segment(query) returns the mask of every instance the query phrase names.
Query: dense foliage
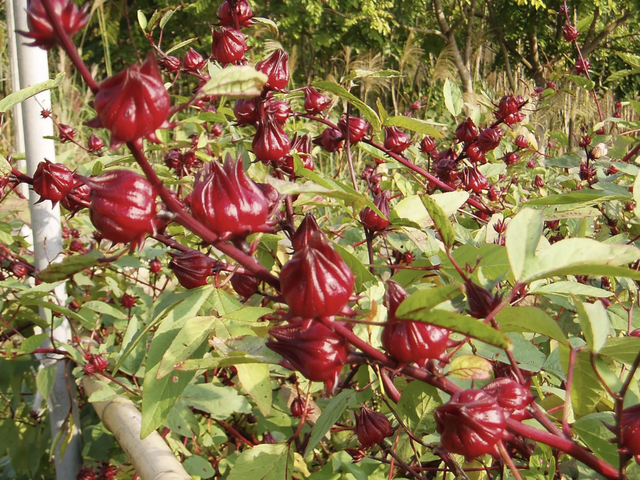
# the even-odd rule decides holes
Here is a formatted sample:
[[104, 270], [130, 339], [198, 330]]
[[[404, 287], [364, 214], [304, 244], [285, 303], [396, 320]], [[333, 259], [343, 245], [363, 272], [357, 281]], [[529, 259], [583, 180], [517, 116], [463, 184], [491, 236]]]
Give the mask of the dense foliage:
[[[56, 367], [38, 368], [41, 357], [61, 354], [74, 370], [69, 384], [79, 386], [80, 425], [64, 424], [82, 430], [84, 467], [78, 478], [134, 478], [132, 466], [90, 404], [127, 396], [141, 408], [143, 436], [158, 429], [191, 476], [203, 478], [326, 479], [404, 478], [631, 479], [640, 477], [640, 387], [640, 317], [637, 310], [640, 250], [638, 139], [640, 104], [635, 98], [637, 62], [610, 35], [624, 36], [638, 24], [627, 4], [544, 5], [539, 2], [447, 4], [406, 1], [255, 1], [137, 2], [135, 16], [123, 0], [103, 4], [91, 15], [68, 0], [31, 0], [31, 40], [61, 57], [60, 37], [85, 41], [81, 56], [72, 48], [64, 49], [86, 87], [63, 85], [56, 92], [80, 103], [78, 113], [63, 105], [42, 113], [56, 125], [59, 143], [73, 146], [61, 163], [42, 162], [31, 176], [17, 170], [8, 146], [0, 167], [3, 196], [0, 236], [2, 336], [0, 368], [0, 477], [22, 479], [54, 476], [48, 456], [60, 438], [50, 438], [47, 409], [32, 410], [34, 396], [49, 397]], [[45, 202], [65, 209], [63, 259], [36, 273], [28, 239], [20, 235], [25, 221], [18, 185], [26, 184]], [[66, 321], [74, 327], [73, 343], [41, 347], [49, 335], [40, 331]], [[55, 4], [68, 7], [53, 28], [47, 13]], [[485, 76], [504, 65], [506, 81], [489, 83]], [[504, 47], [502, 60], [477, 53], [491, 46]], [[84, 379], [98, 379], [102, 388], [87, 398]], [[453, 69], [441, 78], [432, 77], [448, 57]], [[69, 299], [60, 304], [52, 290], [63, 284]], [[83, 62], [105, 64], [94, 77]], [[605, 81], [613, 74], [618, 89], [613, 97]], [[487, 30], [492, 39], [467, 43]]]

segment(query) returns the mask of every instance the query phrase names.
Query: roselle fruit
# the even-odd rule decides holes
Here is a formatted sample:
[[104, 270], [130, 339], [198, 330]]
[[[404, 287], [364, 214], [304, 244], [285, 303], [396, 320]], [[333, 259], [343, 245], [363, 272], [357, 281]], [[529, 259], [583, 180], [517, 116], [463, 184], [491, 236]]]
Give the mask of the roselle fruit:
[[398, 307], [409, 295], [403, 287], [395, 281], [389, 280], [387, 284], [387, 291], [385, 295], [385, 303], [388, 313], [388, 319], [383, 329], [382, 336], [382, 344], [388, 354], [403, 364], [416, 363], [422, 366], [429, 359], [438, 359], [443, 358], [444, 352], [452, 344], [449, 340], [450, 331], [444, 328], [417, 321], [408, 321], [397, 318], [395, 314]]
[[72, 189], [60, 202], [63, 207], [70, 212], [71, 216], [75, 215], [79, 211], [90, 206], [90, 188], [81, 181], [80, 180], [76, 180]]
[[500, 143], [502, 136], [502, 130], [497, 127], [490, 127], [481, 131], [478, 137], [477, 141], [479, 146], [483, 152], [494, 150]]
[[181, 285], [187, 289], [191, 289], [206, 285], [208, 277], [212, 275], [214, 267], [219, 263], [210, 257], [197, 251], [188, 251], [188, 252], [177, 254], [169, 254], [173, 257], [168, 265], [175, 275]]
[[[501, 303], [502, 297], [493, 294], [487, 290], [471, 281], [465, 281], [465, 289], [469, 306], [469, 314], [473, 317], [479, 319], [484, 319]], [[493, 226], [497, 233], [502, 234], [506, 229], [503, 223], [498, 223]]]
[[258, 122], [258, 126], [252, 144], [252, 149], [258, 160], [266, 163], [277, 162], [288, 154], [291, 149], [291, 143], [289, 138], [286, 133], [278, 123], [272, 118], [267, 118]]
[[295, 232], [291, 240], [294, 251], [297, 252], [305, 248], [309, 243], [312, 238], [317, 237], [324, 241], [326, 238], [324, 234], [320, 229], [313, 215], [308, 213]]
[[244, 170], [241, 159], [234, 161], [228, 153], [223, 167], [217, 162], [210, 162], [205, 164], [204, 170], [197, 175], [191, 200], [191, 209], [193, 217], [219, 236], [243, 238], [253, 232], [261, 230], [266, 224], [269, 213], [268, 202], [260, 188], [249, 178]]
[[59, 136], [61, 143], [72, 142], [76, 134], [75, 130], [71, 126], [59, 123], [57, 126], [59, 132]]
[[621, 439], [620, 448], [621, 453], [634, 456], [637, 463], [640, 463], [640, 405], [634, 405], [623, 410], [620, 428], [621, 430], [620, 435]]
[[385, 134], [384, 147], [393, 152], [398, 154], [402, 154], [412, 143], [409, 135], [402, 131], [398, 127], [393, 126], [385, 128]]
[[266, 88], [274, 90], [281, 91], [285, 89], [289, 81], [290, 77], [288, 61], [289, 61], [289, 57], [288, 53], [281, 49], [278, 49], [263, 61], [259, 62], [255, 65], [255, 69], [267, 75], [268, 80], [265, 86]]
[[425, 136], [420, 145], [420, 150], [421, 148], [422, 153], [427, 154], [433, 152], [436, 148], [435, 142], [433, 137], [429, 136]]
[[[304, 168], [311, 171], [315, 168], [313, 156], [311, 155], [312, 147], [311, 138], [307, 135], [300, 136], [296, 133], [291, 143], [291, 150], [297, 153]], [[282, 158], [279, 166], [283, 172], [290, 176], [294, 174], [294, 160], [292, 155], [289, 154]]]
[[137, 245], [143, 243], [145, 235], [154, 233], [154, 218], [156, 214], [156, 198], [158, 191], [147, 179], [132, 171], [126, 170], [113, 170], [96, 177], [83, 178], [83, 182], [90, 187], [90, 218], [94, 226], [104, 239], [117, 243], [131, 243], [132, 250]]
[[284, 101], [271, 99], [267, 104], [265, 110], [266, 114], [274, 118], [281, 126], [285, 125], [292, 112], [290, 104]]
[[318, 137], [314, 138], [313, 143], [320, 146], [325, 150], [330, 153], [334, 153], [338, 151], [342, 148], [343, 142], [344, 137], [340, 131], [330, 127], [324, 130]]
[[467, 156], [472, 163], [478, 164], [478, 163], [482, 164], [486, 163], [486, 158], [484, 152], [480, 148], [477, 143], [472, 143], [466, 148], [465, 152]]
[[524, 135], [520, 135], [518, 136], [517, 136], [514, 142], [517, 147], [521, 149], [527, 148], [529, 143], [527, 139]]
[[168, 72], [174, 73], [179, 71], [182, 64], [182, 62], [178, 57], [174, 56], [165, 56], [158, 59], [157, 62], [159, 68], [164, 70]]
[[230, 28], [222, 27], [212, 29], [212, 43], [211, 52], [214, 59], [224, 66], [231, 64], [237, 64], [246, 61], [245, 52], [249, 50], [246, 44], [246, 40], [245, 36], [241, 31]]
[[575, 40], [579, 37], [579, 32], [573, 25], [569, 24], [567, 25], [566, 25], [562, 28], [564, 37], [567, 42], [572, 42]]
[[240, 99], [235, 102], [234, 109], [234, 113], [236, 120], [238, 126], [249, 125], [253, 125], [259, 120], [258, 109], [256, 99]]
[[378, 412], [372, 410], [365, 406], [362, 406], [359, 414], [355, 414], [356, 423], [355, 432], [362, 447], [367, 448], [374, 446], [393, 434], [394, 430], [386, 416]]
[[505, 410], [505, 415], [516, 420], [521, 421], [530, 417], [526, 409], [534, 400], [534, 396], [532, 395], [528, 386], [523, 385], [508, 377], [501, 377], [484, 386], [482, 390], [492, 395], [496, 398], [498, 405]]
[[306, 87], [304, 90], [305, 95], [304, 108], [308, 115], [317, 115], [324, 111], [330, 104], [330, 100], [313, 87]]
[[247, 0], [237, 0], [233, 1], [225, 0], [219, 7], [216, 15], [222, 25], [235, 28], [250, 28], [253, 24], [253, 13], [250, 5]]
[[589, 60], [578, 58], [575, 63], [574, 69], [575, 73], [579, 74], [586, 75], [591, 68], [591, 64], [590, 64]]
[[42, 198], [37, 202], [39, 203], [45, 200], [50, 200], [54, 206], [71, 192], [75, 184], [73, 173], [69, 169], [66, 165], [59, 163], [53, 163], [46, 159], [40, 162], [33, 177], [33, 190]]
[[470, 143], [474, 141], [477, 137], [479, 132], [477, 127], [471, 118], [466, 118], [463, 122], [459, 124], [456, 130], [455, 135], [458, 140], [463, 143]]
[[161, 270], [162, 268], [162, 263], [156, 258], [149, 262], [149, 268], [151, 272], [152, 273], [157, 275]]
[[88, 149], [93, 152], [99, 151], [105, 145], [103, 140], [94, 134], [91, 134], [91, 135], [88, 141], [87, 146]]
[[468, 462], [476, 457], [488, 454], [499, 456], [497, 444], [502, 438], [505, 430], [505, 417], [503, 409], [498, 403], [494, 396], [482, 390], [468, 389], [454, 394], [448, 403], [435, 409], [434, 414], [437, 425], [437, 430], [440, 435], [442, 445], [448, 452], [463, 455]]
[[255, 276], [244, 274], [235, 273], [231, 278], [230, 282], [232, 286], [238, 295], [248, 298], [249, 297], [258, 291], [259, 281]]
[[442, 155], [449, 150], [440, 153], [434, 167], [435, 172], [439, 179], [451, 186], [457, 186], [459, 173], [457, 164], [454, 158], [449, 155]]
[[[364, 119], [357, 117], [349, 116], [349, 142], [353, 145], [363, 140], [370, 126], [370, 124]], [[347, 116], [342, 116], [338, 123], [339, 128], [343, 136], [347, 136]]]
[[382, 191], [375, 196], [373, 203], [383, 214], [384, 218], [380, 216], [373, 210], [369, 207], [365, 207], [360, 214], [360, 219], [364, 227], [374, 232], [383, 231], [389, 226], [389, 203], [388, 192], [382, 192]]
[[330, 389], [337, 380], [338, 374], [346, 362], [349, 350], [348, 343], [340, 336], [316, 320], [309, 319], [286, 325], [277, 326], [270, 329], [269, 334], [276, 340], [269, 340], [266, 345], [285, 359], [284, 367], [298, 371], [309, 380], [328, 383]]
[[465, 189], [474, 193], [479, 194], [488, 187], [488, 181], [486, 177], [478, 170], [477, 166], [469, 167], [463, 171], [463, 182]]
[[[33, 41], [29, 46], [36, 46], [46, 50], [50, 49], [56, 45], [61, 43], [57, 34], [54, 29], [51, 20], [44, 7], [41, 0], [28, 0], [27, 5], [27, 24], [29, 28], [29, 32], [18, 32]], [[51, 5], [56, 15], [59, 19], [63, 29], [69, 37], [75, 36], [79, 31], [85, 27], [89, 20], [90, 16], [89, 11], [90, 3], [86, 3], [80, 10], [75, 4], [74, 0], [50, 0]]]
[[343, 310], [353, 292], [354, 284], [354, 276], [351, 270], [329, 242], [318, 235], [311, 234], [304, 246], [296, 252], [282, 268], [280, 278], [282, 296], [289, 307], [292, 314], [306, 318], [335, 315]]
[[185, 70], [192, 72], [198, 72], [206, 66], [207, 62], [202, 56], [202, 55], [195, 50], [191, 46], [189, 50], [185, 55], [182, 60], [182, 64]]
[[137, 298], [127, 293], [126, 292], [120, 300], [121, 305], [126, 309], [130, 309], [134, 307], [136, 302]]
[[159, 142], [154, 131], [162, 126], [168, 115], [170, 107], [170, 99], [159, 72], [154, 53], [147, 55], [144, 65], [133, 64], [121, 72], [103, 81], [100, 85], [94, 103], [98, 118], [88, 123], [95, 127], [103, 126], [112, 132], [111, 149], [115, 148], [126, 142], [137, 141], [145, 136], [152, 141]]

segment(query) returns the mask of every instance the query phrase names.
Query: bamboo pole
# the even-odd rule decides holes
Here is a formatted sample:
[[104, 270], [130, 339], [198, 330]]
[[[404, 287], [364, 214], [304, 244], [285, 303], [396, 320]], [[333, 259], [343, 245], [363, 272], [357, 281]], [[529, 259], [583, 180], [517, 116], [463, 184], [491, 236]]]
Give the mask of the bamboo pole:
[[[112, 432], [116, 440], [130, 460], [141, 480], [189, 480], [193, 478], [187, 474], [182, 465], [159, 434], [155, 431], [144, 439], [140, 439], [142, 417], [141, 413], [131, 401], [122, 397], [118, 397], [110, 401], [104, 402], [93, 402], [92, 404], [107, 429]], [[94, 393], [102, 389], [104, 385], [93, 376], [85, 376], [83, 382], [84, 390], [89, 397]]]

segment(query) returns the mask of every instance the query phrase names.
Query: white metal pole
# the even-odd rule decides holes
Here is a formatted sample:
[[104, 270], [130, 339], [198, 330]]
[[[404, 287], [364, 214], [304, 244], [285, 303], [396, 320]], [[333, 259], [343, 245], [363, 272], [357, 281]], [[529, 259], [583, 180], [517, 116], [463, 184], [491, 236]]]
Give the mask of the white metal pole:
[[[57, 434], [68, 419], [70, 412], [74, 417], [75, 428], [64, 434], [72, 436], [63, 456], [61, 454], [62, 441], [57, 443], [55, 453], [56, 476], [58, 480], [74, 480], [81, 465], [79, 425], [75, 395], [75, 383], [65, 370], [65, 362], [59, 359], [42, 359], [44, 364], [56, 364], [56, 379], [48, 403], [51, 421], [52, 438], [56, 438]], [[45, 91], [23, 102], [22, 107], [27, 167], [27, 173], [31, 176], [35, 173], [38, 164], [45, 159], [55, 162], [55, 146], [53, 141], [43, 138], [54, 134], [51, 120], [42, 118], [41, 110], [51, 108], [50, 91]], [[31, 190], [29, 196], [35, 265], [37, 271], [46, 268], [50, 262], [54, 261], [62, 251], [62, 242], [59, 206], [52, 208], [50, 200], [36, 204], [40, 197]], [[39, 48], [26, 46], [24, 39], [17, 36], [16, 41], [20, 87], [25, 88], [49, 79], [47, 52]], [[16, 30], [28, 31], [26, 11], [27, 0], [13, 0], [13, 12]], [[54, 340], [65, 343], [71, 339], [71, 330], [68, 322], [65, 318], [52, 334]], [[66, 298], [64, 283], [54, 291], [60, 302], [64, 302]]]

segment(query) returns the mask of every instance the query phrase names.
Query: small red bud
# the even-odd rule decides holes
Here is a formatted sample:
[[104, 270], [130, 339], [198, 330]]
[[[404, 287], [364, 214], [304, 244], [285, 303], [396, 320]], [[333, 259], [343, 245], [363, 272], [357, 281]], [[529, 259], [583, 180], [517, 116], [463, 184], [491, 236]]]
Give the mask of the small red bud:
[[[308, 135], [300, 136], [296, 133], [291, 143], [291, 151], [295, 151], [298, 155], [304, 168], [308, 170], [313, 171], [315, 167], [313, 156], [311, 155], [312, 149], [312, 143], [310, 138]], [[288, 175], [294, 175], [294, 162], [293, 155], [290, 153], [281, 160], [279, 167]]]
[[497, 127], [483, 129], [480, 133], [478, 137], [478, 144], [481, 150], [485, 152], [493, 150], [498, 147], [503, 134], [501, 129]]
[[527, 139], [524, 135], [521, 135], [517, 136], [514, 142], [514, 143], [518, 148], [522, 149], [527, 148], [529, 143]]
[[488, 187], [488, 181], [486, 177], [478, 170], [477, 165], [473, 167], [469, 167], [465, 169], [462, 175], [463, 183], [466, 190], [479, 194]]
[[92, 468], [81, 468], [76, 477], [76, 480], [96, 480], [96, 475]]
[[177, 254], [169, 254], [173, 257], [168, 266], [173, 272], [181, 285], [187, 289], [191, 289], [206, 285], [208, 277], [212, 275], [214, 267], [219, 263], [210, 257], [197, 251], [188, 251], [188, 252]]
[[83, 366], [83, 371], [85, 375], [91, 375], [95, 374], [96, 370], [96, 368], [94, 364], [92, 363], [88, 363]]
[[192, 72], [198, 72], [206, 66], [207, 62], [202, 56], [202, 55], [195, 50], [191, 46], [189, 50], [185, 55], [183, 59], [182, 64], [185, 70]]
[[153, 274], [157, 274], [161, 271], [162, 267], [162, 263], [156, 258], [149, 262], [149, 266], [150, 270]]
[[333, 128], [326, 128], [318, 137], [314, 138], [313, 143], [320, 146], [325, 150], [330, 153], [336, 152], [342, 148], [344, 138], [341, 132]]
[[578, 38], [579, 36], [579, 32], [573, 25], [569, 24], [563, 27], [563, 35], [566, 41], [568, 42], [572, 42]]
[[375, 211], [368, 207], [365, 207], [360, 214], [360, 219], [364, 227], [374, 232], [383, 231], [389, 226], [389, 200], [386, 192], [379, 192], [376, 196], [373, 202], [376, 207], [383, 213], [384, 218], [379, 216]]
[[427, 154], [434, 151], [436, 147], [433, 137], [429, 136], [425, 136], [421, 143], [420, 148], [422, 152], [422, 153]]
[[59, 136], [61, 143], [72, 142], [76, 134], [75, 130], [71, 126], [63, 124], [58, 124]]
[[256, 99], [240, 99], [235, 102], [234, 108], [234, 112], [236, 119], [238, 126], [249, 125], [253, 125], [258, 122], [259, 118], [257, 106]]
[[212, 43], [211, 52], [214, 59], [224, 66], [231, 64], [237, 64], [246, 60], [245, 56], [245, 52], [249, 50], [246, 44], [246, 39], [244, 34], [238, 30], [232, 28], [228, 28], [223, 26], [212, 30]]
[[157, 60], [158, 67], [168, 72], [174, 73], [180, 70], [181, 65], [181, 61], [178, 57], [174, 56], [164, 56]]
[[264, 163], [277, 162], [288, 154], [291, 149], [291, 142], [285, 131], [282, 128], [273, 118], [268, 118], [263, 121], [258, 122], [258, 126], [252, 144], [253, 151], [257, 158]]
[[267, 75], [268, 80], [265, 86], [270, 89], [281, 91], [285, 89], [289, 81], [290, 76], [288, 63], [289, 59], [288, 53], [281, 49], [278, 49], [271, 54], [268, 58], [256, 64], [255, 69]]
[[28, 270], [27, 266], [20, 262], [13, 262], [10, 266], [11, 271], [16, 278], [23, 278], [28, 274]]
[[368, 448], [383, 441], [387, 437], [391, 436], [394, 430], [386, 416], [363, 406], [359, 414], [355, 414], [356, 426], [355, 430], [359, 441], [364, 448]]
[[230, 282], [236, 293], [241, 296], [247, 298], [251, 296], [258, 291], [259, 281], [255, 276], [243, 274], [235, 273], [231, 278]]
[[[353, 145], [364, 139], [365, 136], [371, 125], [365, 120], [361, 118], [357, 117], [349, 116], [349, 142]], [[346, 116], [342, 116], [339, 121], [338, 125], [342, 135], [346, 137], [347, 133], [347, 120]]]
[[103, 140], [94, 134], [91, 134], [91, 135], [88, 141], [87, 146], [88, 149], [93, 152], [99, 151], [105, 145]]
[[135, 305], [137, 298], [133, 296], [126, 293], [125, 293], [121, 299], [120, 300], [121, 305], [126, 309], [132, 309]]
[[591, 67], [589, 60], [578, 58], [575, 63], [575, 68], [574, 66], [575, 73], [580, 74], [586, 75], [590, 69]]
[[83, 244], [80, 240], [76, 239], [70, 243], [69, 247], [69, 251], [74, 252], [78, 252], [82, 253], [85, 252], [85, 248]]
[[74, 181], [73, 174], [66, 165], [59, 163], [53, 163], [46, 159], [38, 165], [36, 171], [33, 177], [33, 190], [42, 197], [40, 201], [50, 200], [54, 206], [68, 195], [74, 187]]
[[325, 96], [312, 87], [306, 87], [304, 90], [305, 95], [304, 108], [308, 115], [318, 115], [328, 107], [331, 101]]
[[318, 237], [326, 241], [324, 234], [320, 229], [313, 215], [308, 213], [305, 218], [301, 223], [292, 237], [292, 245], [295, 252], [299, 251], [305, 248], [313, 237]]
[[95, 368], [96, 371], [99, 372], [105, 371], [108, 367], [108, 361], [106, 358], [101, 355], [94, 355], [91, 360], [91, 364], [93, 364]]
[[474, 141], [477, 137], [479, 132], [477, 127], [471, 118], [466, 118], [463, 122], [459, 124], [456, 130], [455, 135], [458, 140], [463, 143], [470, 143]]
[[398, 154], [402, 154], [412, 143], [409, 135], [402, 131], [398, 127], [393, 126], [385, 128], [385, 134], [384, 147], [393, 152]]

